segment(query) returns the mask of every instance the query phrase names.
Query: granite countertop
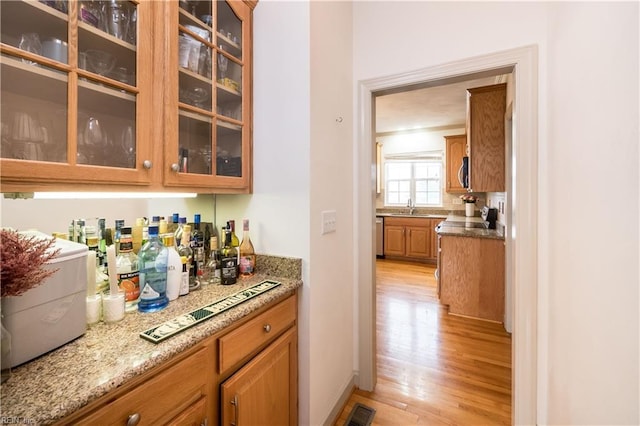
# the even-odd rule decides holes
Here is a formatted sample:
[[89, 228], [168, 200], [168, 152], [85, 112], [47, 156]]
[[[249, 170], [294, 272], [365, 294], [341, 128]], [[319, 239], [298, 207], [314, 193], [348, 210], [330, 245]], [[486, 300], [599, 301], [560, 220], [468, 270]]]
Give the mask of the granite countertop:
[[[471, 226], [474, 224], [485, 222], [479, 217], [465, 217], [460, 214], [452, 213], [447, 216], [446, 220], [442, 222], [437, 229], [437, 234], [445, 236], [457, 236], [494, 239], [504, 240], [504, 227], [501, 223], [496, 223], [496, 229], [476, 228]], [[463, 222], [466, 226], [461, 226]]]
[[[160, 364], [262, 307], [293, 292], [302, 285], [300, 259], [258, 255], [256, 269], [260, 272], [252, 277], [239, 279], [237, 284], [227, 286], [217, 285], [207, 285], [171, 302], [167, 308], [155, 313], [128, 312], [122, 321], [112, 324], [99, 323], [89, 327], [84, 335], [51, 352], [13, 369], [10, 378], [0, 386], [1, 407], [0, 418], [23, 421], [28, 424], [49, 424], [77, 410], [146, 371]], [[281, 285], [188, 329], [157, 344], [145, 340], [139, 336], [141, 332], [254, 285], [266, 279], [278, 281]]]

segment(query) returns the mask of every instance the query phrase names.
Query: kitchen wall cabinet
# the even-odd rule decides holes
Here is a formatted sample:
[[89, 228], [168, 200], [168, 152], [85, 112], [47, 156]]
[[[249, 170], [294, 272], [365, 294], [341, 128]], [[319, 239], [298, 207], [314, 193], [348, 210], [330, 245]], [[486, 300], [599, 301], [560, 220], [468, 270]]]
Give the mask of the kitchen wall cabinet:
[[[252, 153], [251, 144], [252, 12], [255, 2], [248, 1], [152, 2], [141, 1], [103, 2], [41, 2], [20, 0], [3, 3], [0, 28], [2, 135], [0, 174], [3, 192], [25, 192], [55, 190], [186, 190], [203, 193], [246, 193], [251, 191]], [[122, 22], [128, 23], [125, 31], [106, 18], [120, 10]], [[191, 47], [184, 63], [184, 47]]]
[[384, 221], [384, 253], [386, 257], [405, 258], [410, 260], [431, 261], [435, 260], [437, 255], [435, 227], [440, 220], [425, 218], [413, 217], [386, 217]]
[[466, 154], [467, 139], [466, 135], [453, 135], [451, 136], [445, 136], [446, 150], [446, 192], [451, 193], [462, 193], [467, 192], [467, 190], [460, 181], [462, 179], [461, 170], [463, 159]]
[[298, 410], [297, 323], [297, 296], [293, 294], [282, 300], [273, 302], [252, 315], [208, 338], [163, 364], [112, 391], [78, 411], [62, 419], [57, 425], [83, 424], [178, 425], [234, 424], [238, 426], [257, 424], [297, 424]]
[[3, 191], [21, 190], [26, 187], [45, 189], [79, 182], [85, 185], [112, 184], [148, 185], [153, 181], [150, 168], [153, 164], [152, 138], [152, 110], [153, 76], [151, 43], [152, 37], [152, 2], [127, 2], [121, 6], [136, 17], [125, 33], [107, 26], [104, 19], [97, 21], [99, 9], [85, 9], [79, 15], [77, 2], [55, 2], [56, 8], [37, 1], [3, 1], [0, 30], [1, 118], [2, 138], [0, 170]]
[[506, 83], [495, 85], [480, 87], [467, 90], [467, 138], [469, 161], [469, 192], [505, 192], [505, 137]]
[[164, 110], [158, 126], [163, 126], [166, 147], [163, 162], [166, 166], [163, 183], [167, 187], [195, 186], [201, 188], [215, 187], [221, 192], [249, 192], [251, 188], [252, 153], [251, 149], [252, 35], [252, 12], [254, 4], [240, 1], [216, 1], [182, 2], [163, 2], [156, 19], [163, 23], [164, 55], [159, 55], [163, 60], [157, 64], [159, 69], [165, 69], [164, 94]]
[[440, 302], [448, 306], [451, 313], [500, 322], [504, 322], [505, 260], [505, 249], [503, 240], [496, 239], [450, 236], [440, 236], [440, 256], [438, 260], [439, 286]]

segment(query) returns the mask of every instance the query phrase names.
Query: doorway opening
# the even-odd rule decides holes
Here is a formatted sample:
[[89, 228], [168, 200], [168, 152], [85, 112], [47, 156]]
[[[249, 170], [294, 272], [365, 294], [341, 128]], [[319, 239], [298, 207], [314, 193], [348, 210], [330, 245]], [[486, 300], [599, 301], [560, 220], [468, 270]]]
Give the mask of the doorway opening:
[[534, 45], [515, 49], [463, 60], [408, 73], [360, 82], [358, 89], [359, 127], [357, 131], [357, 207], [355, 211], [357, 217], [370, 219], [357, 221], [356, 240], [362, 242], [355, 257], [358, 288], [358, 387], [372, 391], [376, 383], [376, 351], [375, 328], [376, 324], [375, 271], [375, 175], [374, 123], [375, 111], [374, 95], [412, 88], [434, 86], [463, 81], [485, 75], [514, 72], [514, 99], [512, 113], [513, 148], [508, 162], [511, 166], [511, 174], [507, 187], [512, 206], [508, 228], [505, 234], [507, 271], [506, 285], [511, 288], [513, 317], [512, 357], [513, 361], [512, 380], [513, 423], [536, 424], [537, 368], [538, 352], [536, 307], [537, 303], [537, 169], [537, 49]]

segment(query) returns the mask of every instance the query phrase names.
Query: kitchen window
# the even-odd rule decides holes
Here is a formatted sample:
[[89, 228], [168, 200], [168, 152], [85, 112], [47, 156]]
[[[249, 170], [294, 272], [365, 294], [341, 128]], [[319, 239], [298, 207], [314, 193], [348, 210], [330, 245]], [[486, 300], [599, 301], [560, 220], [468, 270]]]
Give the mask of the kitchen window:
[[442, 160], [386, 160], [385, 165], [385, 206], [406, 206], [410, 197], [415, 206], [442, 206]]

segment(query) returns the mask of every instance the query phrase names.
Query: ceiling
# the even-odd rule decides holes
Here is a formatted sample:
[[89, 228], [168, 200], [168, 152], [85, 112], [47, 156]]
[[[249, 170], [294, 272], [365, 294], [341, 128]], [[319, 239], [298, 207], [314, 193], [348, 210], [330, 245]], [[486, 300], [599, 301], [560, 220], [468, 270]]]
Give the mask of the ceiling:
[[446, 84], [437, 84], [430, 87], [417, 88], [396, 93], [378, 95], [375, 102], [376, 112], [376, 134], [380, 136], [391, 133], [421, 129], [436, 130], [443, 130], [464, 127], [466, 119], [466, 89], [499, 83], [506, 82], [506, 74], [493, 76]]

